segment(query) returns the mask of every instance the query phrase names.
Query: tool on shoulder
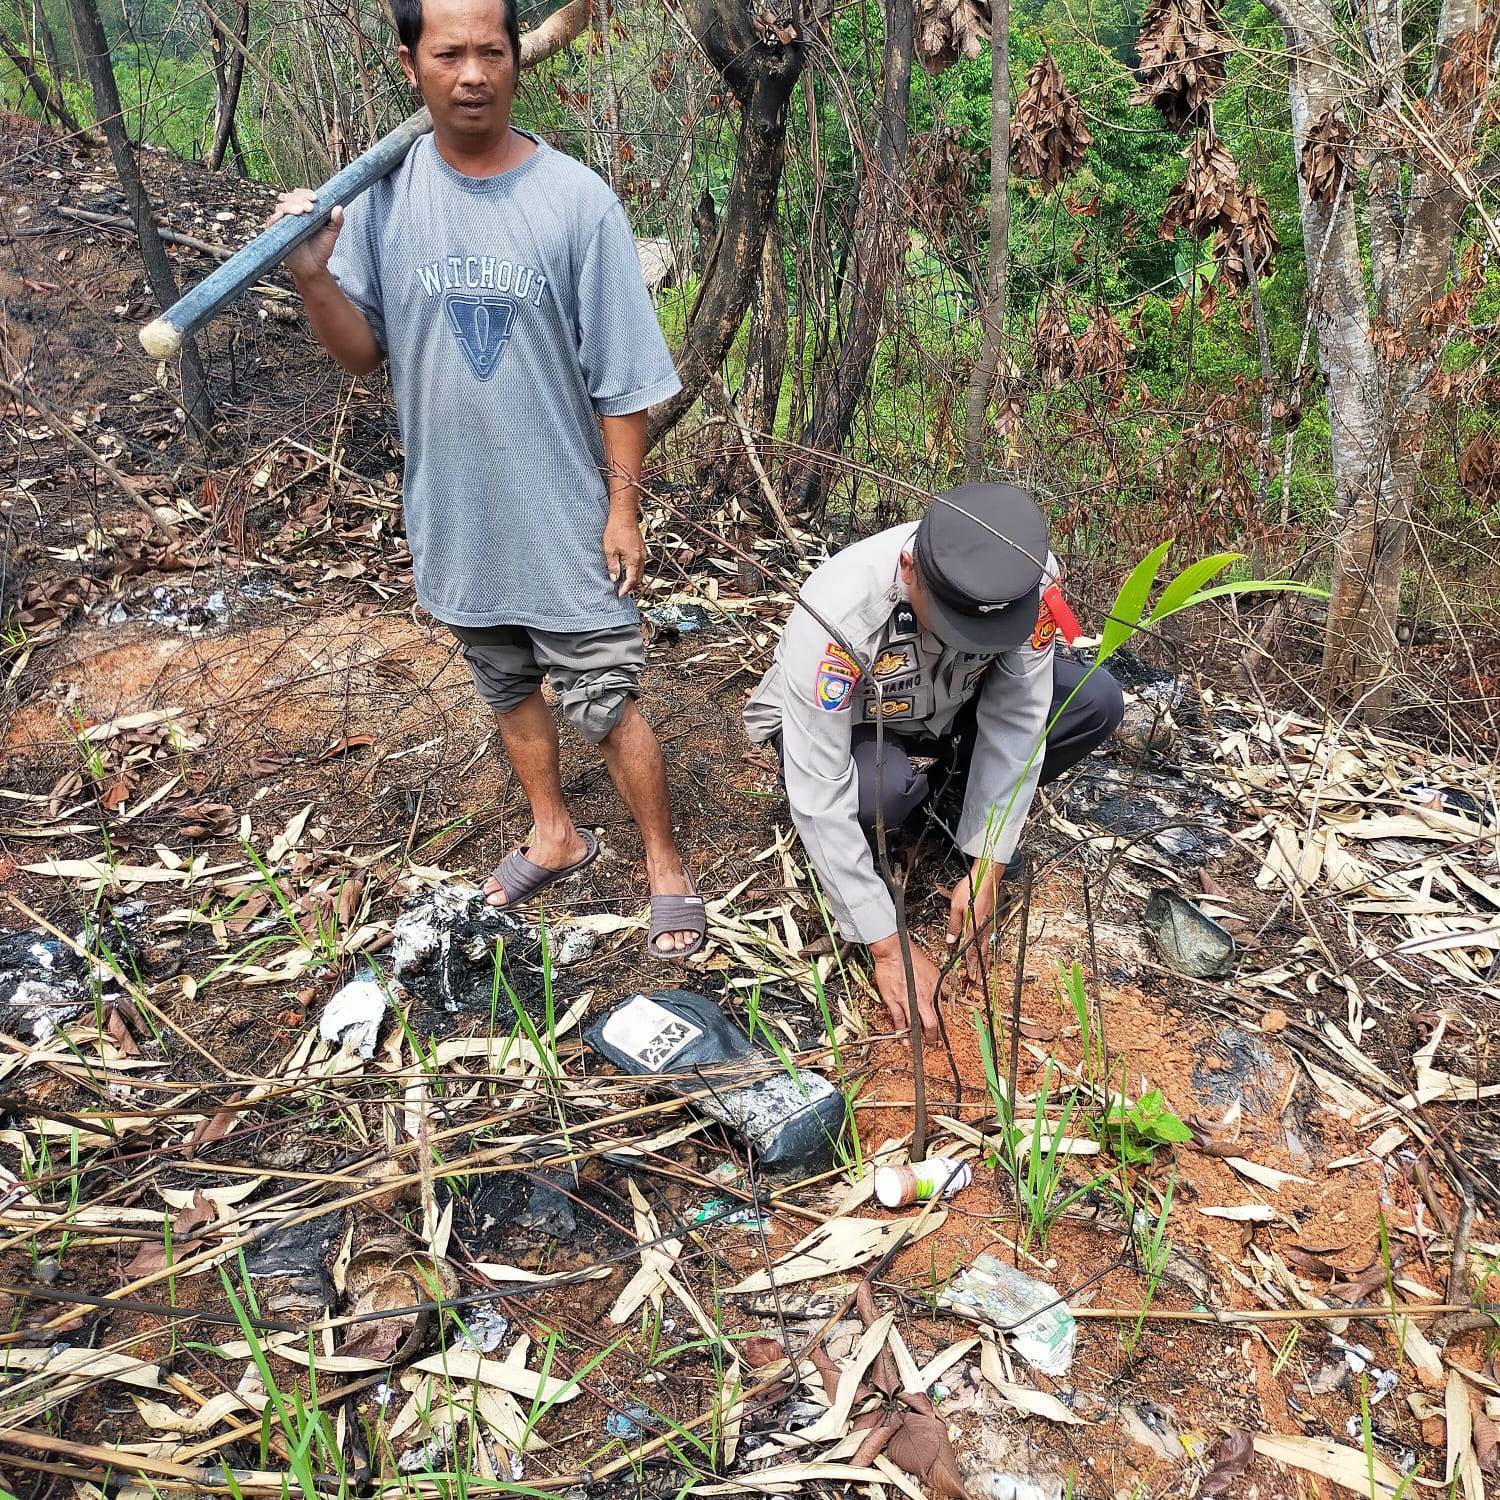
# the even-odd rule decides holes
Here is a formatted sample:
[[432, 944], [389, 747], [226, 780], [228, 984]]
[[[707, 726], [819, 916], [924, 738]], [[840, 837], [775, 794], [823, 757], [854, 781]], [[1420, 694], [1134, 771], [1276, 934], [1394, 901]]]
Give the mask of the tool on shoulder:
[[183, 341], [328, 223], [333, 207], [347, 205], [398, 167], [416, 142], [432, 128], [430, 113], [423, 107], [317, 189], [317, 206], [313, 213], [284, 218], [264, 230], [138, 333], [145, 352], [159, 360], [176, 355]]

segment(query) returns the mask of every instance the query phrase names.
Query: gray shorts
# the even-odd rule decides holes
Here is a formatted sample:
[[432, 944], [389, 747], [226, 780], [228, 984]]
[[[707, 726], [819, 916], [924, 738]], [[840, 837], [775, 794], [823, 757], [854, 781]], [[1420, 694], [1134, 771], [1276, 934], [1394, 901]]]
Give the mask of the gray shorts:
[[587, 742], [598, 745], [618, 724], [627, 699], [638, 696], [638, 677], [646, 662], [640, 627], [632, 624], [600, 630], [574, 633], [553, 632], [517, 625], [482, 627], [447, 626], [457, 638], [481, 699], [498, 713], [508, 713], [539, 689], [545, 677], [550, 679], [565, 716]]

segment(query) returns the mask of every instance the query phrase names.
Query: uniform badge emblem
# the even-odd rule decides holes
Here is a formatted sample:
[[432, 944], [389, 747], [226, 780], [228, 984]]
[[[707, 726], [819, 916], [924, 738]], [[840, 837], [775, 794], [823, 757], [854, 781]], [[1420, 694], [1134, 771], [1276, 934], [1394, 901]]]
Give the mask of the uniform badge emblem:
[[899, 638], [913, 637], [917, 634], [918, 626], [914, 611], [909, 603], [904, 602], [897, 605], [893, 615], [893, 635]]
[[1045, 597], [1040, 604], [1038, 616], [1031, 640], [1032, 647], [1039, 650], [1044, 649], [1052, 643], [1057, 631], [1057, 626]]
[[475, 377], [482, 382], [488, 381], [495, 372], [509, 342], [517, 309], [517, 302], [509, 296], [449, 293], [445, 300], [446, 314], [462, 351]]
[[855, 684], [859, 676], [859, 668], [850, 656], [834, 643], [829, 641], [825, 649], [826, 654], [820, 663], [814, 690], [814, 701], [817, 707], [825, 711], [836, 712], [851, 705]]
[[895, 651], [887, 650], [873, 664], [873, 672], [875, 676], [880, 677], [888, 676], [904, 669], [908, 663], [908, 654], [904, 651]]
[[825, 645], [825, 659], [837, 664], [837, 670], [842, 671], [852, 678], [857, 680], [860, 674], [859, 664], [845, 651], [834, 642], [830, 641]]
[[838, 711], [849, 704], [854, 686], [854, 680], [834, 669], [838, 664], [826, 659], [821, 664], [815, 686], [815, 704], [825, 711]]

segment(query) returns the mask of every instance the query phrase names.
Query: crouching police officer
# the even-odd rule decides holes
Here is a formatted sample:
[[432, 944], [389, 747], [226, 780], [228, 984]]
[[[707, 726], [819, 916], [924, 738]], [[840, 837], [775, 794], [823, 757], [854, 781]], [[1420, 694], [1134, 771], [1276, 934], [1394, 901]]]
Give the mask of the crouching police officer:
[[[936, 1035], [936, 967], [914, 944], [915, 997], [908, 994], [892, 899], [871, 855], [878, 794], [887, 831], [896, 829], [935, 793], [961, 809], [951, 833], [974, 864], [952, 893], [947, 942], [987, 926], [1036, 790], [1078, 762], [1112, 733], [1124, 712], [1120, 688], [1102, 668], [1091, 673], [1054, 645], [1059, 632], [1069, 644], [1078, 628], [1058, 589], [1059, 566], [1049, 550], [1045, 520], [1029, 492], [1008, 484], [963, 485], [936, 496], [919, 523], [903, 524], [851, 545], [815, 571], [804, 584], [767, 672], [744, 710], [752, 742], [776, 741], [794, 821], [842, 935], [871, 949], [876, 986], [896, 1025], [906, 1028], [913, 998], [926, 1034]], [[934, 758], [932, 772], [917, 769], [912, 756]], [[878, 765], [876, 723], [883, 724]]]

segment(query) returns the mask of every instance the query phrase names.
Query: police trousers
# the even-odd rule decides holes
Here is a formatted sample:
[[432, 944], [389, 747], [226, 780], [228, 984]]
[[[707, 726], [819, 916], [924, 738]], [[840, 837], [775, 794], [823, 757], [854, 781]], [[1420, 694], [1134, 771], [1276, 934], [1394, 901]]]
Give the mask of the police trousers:
[[[887, 728], [881, 744], [882, 757], [877, 763], [875, 727], [861, 726], [852, 731], [851, 752], [857, 775], [859, 822], [872, 837], [876, 826], [877, 784], [888, 833], [900, 827], [927, 803], [935, 821], [953, 827], [962, 807], [977, 734], [977, 696], [962, 705], [948, 734], [933, 740], [902, 739]], [[1048, 735], [1040, 776], [1040, 786], [1057, 779], [1110, 737], [1121, 721], [1125, 705], [1119, 685], [1102, 666], [1089, 675], [1087, 667], [1060, 650], [1054, 654], [1053, 698], [1048, 717], [1049, 724], [1067, 699], [1077, 691]], [[913, 764], [913, 756], [933, 758], [933, 765], [925, 771]]]

